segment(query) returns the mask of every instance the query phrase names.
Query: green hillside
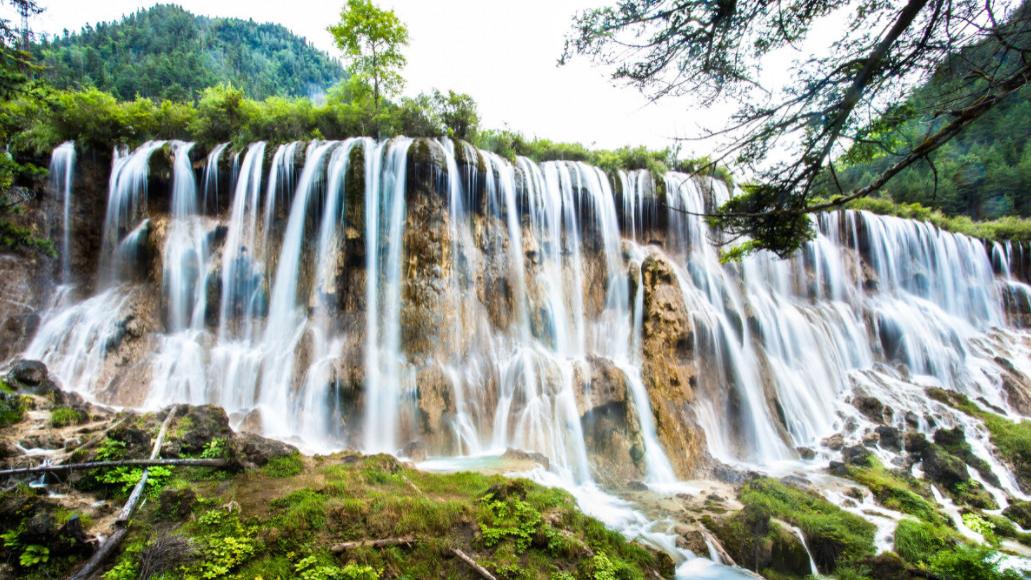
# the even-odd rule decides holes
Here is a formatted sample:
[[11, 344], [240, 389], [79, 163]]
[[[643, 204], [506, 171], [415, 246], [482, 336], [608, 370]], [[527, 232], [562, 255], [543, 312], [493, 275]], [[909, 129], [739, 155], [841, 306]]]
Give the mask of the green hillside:
[[306, 96], [323, 91], [346, 75], [338, 62], [282, 26], [232, 18], [211, 18], [195, 15], [175, 5], [158, 5], [129, 15], [120, 21], [87, 26], [80, 32], [47, 39], [32, 48], [36, 58], [44, 68], [40, 75], [58, 88], [96, 87], [125, 100], [140, 96], [192, 101], [206, 87], [227, 82], [241, 88], [249, 96], [260, 99], [270, 96]]
[[[1031, 217], [1031, 87], [1025, 86], [974, 122], [924, 161], [911, 166], [890, 181], [881, 195], [899, 203], [918, 203], [926, 207], [938, 209], [949, 215], [965, 215], [977, 220], [993, 219], [1008, 215]], [[915, 90], [909, 100], [875, 123], [868, 135], [885, 146], [856, 144], [839, 163], [841, 185], [846, 191], [868, 184], [887, 167], [900, 159], [892, 151], [908, 151], [951, 118], [947, 113], [936, 117], [933, 113], [955, 109], [955, 95], [977, 95], [984, 81], [977, 79], [974, 63], [987, 63], [985, 70], [1014, 68], [1018, 63], [1001, 61], [1000, 56], [1004, 52], [993, 38], [971, 47], [943, 63], [929, 81]], [[1016, 13], [1026, 18], [1031, 9], [1031, 3], [1025, 2]], [[824, 185], [830, 191], [829, 178]]]

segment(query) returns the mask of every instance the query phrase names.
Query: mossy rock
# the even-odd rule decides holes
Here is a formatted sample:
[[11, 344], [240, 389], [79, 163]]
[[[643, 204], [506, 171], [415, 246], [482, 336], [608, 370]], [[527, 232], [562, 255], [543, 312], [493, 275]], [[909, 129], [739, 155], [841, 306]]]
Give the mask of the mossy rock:
[[1031, 502], [1027, 501], [1013, 501], [1008, 507], [1003, 510], [1003, 514], [1008, 518], [1020, 526], [1025, 529], [1031, 529]]

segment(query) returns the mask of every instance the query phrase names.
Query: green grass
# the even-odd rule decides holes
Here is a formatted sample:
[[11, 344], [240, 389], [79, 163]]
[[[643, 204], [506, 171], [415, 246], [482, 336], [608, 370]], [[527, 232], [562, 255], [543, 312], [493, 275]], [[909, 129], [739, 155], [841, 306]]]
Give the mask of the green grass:
[[[639, 578], [672, 575], [672, 560], [631, 542], [576, 509], [574, 497], [563, 491], [543, 487], [529, 481], [470, 473], [432, 474], [417, 471], [388, 456], [341, 455], [289, 462], [289, 476], [280, 467], [256, 469], [221, 481], [199, 481], [188, 484], [201, 498], [175, 530], [152, 503], [140, 511], [140, 529], [131, 533], [146, 546], [152, 541], [148, 526], [187, 537], [197, 549], [196, 559], [177, 568], [175, 577], [198, 578], [209, 576], [322, 579], [327, 578], [415, 578], [464, 576], [465, 567], [449, 550], [458, 547], [500, 578]], [[338, 555], [329, 548], [339, 542], [412, 536], [412, 544], [381, 548], [359, 547]], [[118, 563], [127, 570], [139, 570], [131, 564]]]
[[932, 523], [916, 519], [906, 518], [899, 522], [895, 532], [894, 541], [895, 552], [906, 561], [913, 563], [926, 563], [928, 559], [938, 552], [948, 549], [957, 545], [960, 539], [957, 532], [944, 525]]
[[304, 461], [298, 453], [271, 459], [266, 465], [261, 468], [262, 473], [270, 477], [277, 478], [284, 478], [293, 476], [302, 472], [304, 468]]
[[51, 417], [50, 422], [52, 427], [59, 428], [82, 423], [87, 420], [87, 416], [82, 412], [73, 408], [64, 406], [54, 408], [51, 412]]

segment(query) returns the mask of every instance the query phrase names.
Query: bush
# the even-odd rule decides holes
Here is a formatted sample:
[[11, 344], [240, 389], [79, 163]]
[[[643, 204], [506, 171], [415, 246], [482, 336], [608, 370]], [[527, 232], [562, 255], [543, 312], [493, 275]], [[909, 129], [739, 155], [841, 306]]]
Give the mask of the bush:
[[936, 554], [957, 544], [958, 538], [954, 531], [942, 525], [938, 525], [915, 519], [905, 518], [899, 522], [896, 528], [894, 539], [894, 549], [904, 560], [914, 563], [925, 563]]

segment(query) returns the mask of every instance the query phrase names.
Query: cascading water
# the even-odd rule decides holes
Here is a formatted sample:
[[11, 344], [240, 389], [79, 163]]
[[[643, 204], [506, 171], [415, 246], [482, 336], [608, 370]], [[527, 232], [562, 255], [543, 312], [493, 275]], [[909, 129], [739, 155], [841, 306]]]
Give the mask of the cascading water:
[[[700, 217], [731, 195], [722, 182], [679, 174], [620, 173], [613, 184], [602, 170], [577, 162], [510, 160], [452, 141], [354, 139], [268, 146], [259, 142], [228, 156], [225, 143], [210, 151], [199, 181], [189, 158], [198, 147], [182, 142], [151, 142], [113, 155], [95, 296], [79, 301], [56, 299], [25, 354], [45, 361], [64, 384], [91, 397], [137, 405], [214, 402], [228, 409], [235, 424], [316, 448], [360, 447], [363, 451], [457, 456], [499, 456], [511, 448], [544, 455], [556, 480], [577, 486], [589, 503], [616, 468], [661, 490], [688, 475], [674, 437], [677, 430], [697, 430], [709, 457], [768, 469], [805, 464], [797, 448], [818, 448], [823, 437], [869, 422], [849, 401], [867, 394], [899, 408], [923, 410], [965, 427], [975, 453], [986, 456], [999, 485], [985, 484], [998, 497], [1025, 497], [972, 422], [926, 399], [926, 385], [950, 387], [1017, 416], [1002, 386], [1005, 372], [1031, 373], [1031, 348], [1008, 318], [1007, 297], [1017, 296], [1026, 312], [1031, 294], [1013, 266], [1023, 262], [1020, 245], [984, 243], [916, 222], [849, 210], [815, 216], [816, 237], [788, 261], [759, 254], [725, 266], [712, 242], [720, 236]], [[670, 405], [651, 389], [660, 355], [645, 348], [647, 333], [677, 317], [675, 304], [683, 304], [685, 370], [677, 387], [692, 395]], [[150, 378], [130, 398], [116, 399], [126, 380], [109, 355], [133, 339], [145, 346], [120, 354]], [[161, 150], [173, 157], [168, 191], [148, 191], [150, 159]], [[667, 289], [655, 289], [643, 273], [645, 263], [668, 263], [672, 276]], [[55, 151], [53, 175], [69, 170], [68, 144]], [[660, 312], [648, 297], [662, 290], [676, 294]], [[168, 214], [147, 207], [153, 195], [169, 195]], [[162, 292], [147, 292], [147, 272], [160, 272]], [[633, 526], [643, 526], [641, 516], [621, 512]], [[223, 211], [218, 191], [232, 192]], [[1015, 360], [1003, 369], [996, 359]]]
[[67, 285], [71, 280], [70, 257], [71, 250], [73, 189], [76, 157], [74, 142], [68, 141], [55, 148], [52, 154], [49, 170], [52, 189], [62, 202], [63, 209], [62, 216], [61, 257], [61, 283]]

